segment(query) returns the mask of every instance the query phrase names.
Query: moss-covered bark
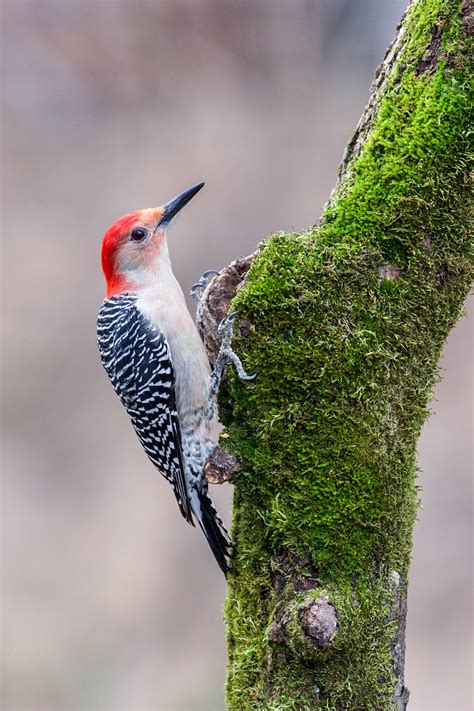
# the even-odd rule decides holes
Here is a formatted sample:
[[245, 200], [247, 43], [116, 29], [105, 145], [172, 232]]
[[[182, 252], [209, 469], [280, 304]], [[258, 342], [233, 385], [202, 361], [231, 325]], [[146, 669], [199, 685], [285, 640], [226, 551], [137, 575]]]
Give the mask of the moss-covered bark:
[[369, 107], [346, 153], [340, 182], [318, 226], [302, 234], [276, 234], [262, 245], [232, 306], [245, 322], [244, 334], [234, 343], [248, 370], [259, 374], [250, 386], [232, 379], [226, 396], [224, 446], [242, 459], [244, 468], [235, 479], [233, 535], [236, 548], [226, 607], [229, 661], [227, 689], [228, 707], [236, 711], [248, 709], [403, 709], [403, 634], [406, 584], [418, 498], [416, 484], [416, 443], [424, 420], [441, 350], [451, 328], [459, 316], [472, 276], [469, 212], [471, 201], [468, 173], [473, 95], [469, 54], [470, 2], [454, 0], [418, 0], [410, 5], [395, 41], [378, 76]]

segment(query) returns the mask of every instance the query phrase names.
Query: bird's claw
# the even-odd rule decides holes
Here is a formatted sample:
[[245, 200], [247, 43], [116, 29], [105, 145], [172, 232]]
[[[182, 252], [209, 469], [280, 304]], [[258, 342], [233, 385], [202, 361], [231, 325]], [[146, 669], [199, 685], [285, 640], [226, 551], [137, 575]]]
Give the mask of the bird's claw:
[[239, 374], [239, 378], [244, 381], [254, 381], [257, 375], [258, 374], [254, 373], [249, 375], [244, 372], [243, 374]]
[[223, 334], [219, 357], [225, 358], [227, 362], [232, 362], [236, 370], [239, 378], [244, 381], [253, 381], [256, 377], [256, 373], [251, 374], [247, 374], [240, 359], [231, 347], [233, 332], [233, 327], [234, 321], [239, 314], [239, 311], [235, 311], [222, 319], [218, 327], [218, 333]]
[[197, 283], [193, 284], [190, 290], [190, 294], [195, 301], [199, 303], [202, 297], [203, 292], [211, 280], [211, 277], [217, 276], [220, 272], [216, 270], [210, 269], [203, 273], [203, 274]]
[[235, 311], [223, 318], [219, 324], [218, 329], [218, 333], [230, 334], [230, 341], [232, 337], [233, 327], [233, 322], [238, 315], [239, 315], [239, 311]]
[[217, 330], [222, 337], [219, 351], [211, 377], [211, 384], [207, 412], [207, 416], [210, 421], [217, 410], [217, 396], [219, 389], [222, 376], [225, 368], [228, 363], [232, 363], [236, 369], [238, 377], [244, 381], [250, 381], [256, 379], [256, 374], [247, 374], [240, 359], [232, 349], [231, 345], [233, 332], [233, 327], [234, 321], [239, 314], [237, 310], [230, 314], [221, 320]]

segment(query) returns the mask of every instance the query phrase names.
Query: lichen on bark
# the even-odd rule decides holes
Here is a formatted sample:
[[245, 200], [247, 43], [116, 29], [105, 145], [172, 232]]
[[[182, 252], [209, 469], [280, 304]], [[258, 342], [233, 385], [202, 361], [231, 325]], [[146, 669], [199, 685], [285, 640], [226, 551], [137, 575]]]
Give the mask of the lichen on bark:
[[[235, 475], [233, 537], [236, 545], [226, 605], [229, 659], [227, 689], [228, 708], [235, 710], [258, 709], [292, 710], [405, 709], [407, 696], [403, 681], [406, 586], [418, 496], [416, 484], [416, 443], [424, 421], [443, 343], [461, 311], [473, 274], [470, 208], [473, 200], [467, 171], [472, 159], [472, 85], [467, 0], [417, 0], [410, 5], [377, 80], [369, 107], [345, 155], [339, 183], [318, 225], [302, 234], [277, 234], [261, 245], [232, 304], [246, 327], [234, 343], [248, 370], [259, 374], [255, 382], [242, 384], [232, 374], [221, 398], [221, 412], [226, 429], [222, 445], [239, 458], [243, 468]], [[334, 607], [338, 631], [323, 645], [302, 636], [303, 616], [293, 606], [322, 600]]]

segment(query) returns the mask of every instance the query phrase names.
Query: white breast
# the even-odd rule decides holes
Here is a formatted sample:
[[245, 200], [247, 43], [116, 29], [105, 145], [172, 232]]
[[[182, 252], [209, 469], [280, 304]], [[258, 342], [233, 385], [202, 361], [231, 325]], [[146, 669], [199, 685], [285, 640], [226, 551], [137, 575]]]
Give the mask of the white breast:
[[161, 267], [147, 285], [140, 289], [137, 305], [164, 334], [169, 345], [176, 378], [176, 387], [177, 407], [181, 425], [185, 429], [192, 421], [196, 422], [196, 414], [204, 411], [208, 403], [210, 367], [204, 347], [192, 318], [188, 310], [182, 290], [172, 272], [169, 262], [162, 260]]

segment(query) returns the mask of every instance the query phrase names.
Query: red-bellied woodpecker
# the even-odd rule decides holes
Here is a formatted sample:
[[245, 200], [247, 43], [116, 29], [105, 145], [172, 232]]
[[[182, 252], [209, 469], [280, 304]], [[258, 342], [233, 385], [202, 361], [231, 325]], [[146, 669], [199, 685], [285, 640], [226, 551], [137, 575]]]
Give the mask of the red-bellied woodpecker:
[[[233, 314], [219, 326], [223, 337], [221, 350], [212, 374], [203, 344], [186, 305], [183, 293], [172, 271], [167, 247], [166, 232], [170, 222], [205, 184], [201, 183], [188, 189], [161, 207], [132, 212], [117, 220], [105, 233], [102, 245], [102, 266], [107, 285], [106, 298], [101, 306], [98, 319], [98, 344], [102, 362], [115, 390], [126, 409], [145, 452], [156, 467], [172, 485], [183, 517], [192, 525], [194, 516], [199, 523], [221, 569], [227, 573], [231, 545], [227, 532], [208, 495], [207, 482], [203, 475], [204, 464], [215, 446], [216, 398], [225, 362], [233, 361], [241, 379], [252, 379], [245, 372], [240, 361], [230, 348]], [[207, 272], [199, 286], [206, 284]]]

